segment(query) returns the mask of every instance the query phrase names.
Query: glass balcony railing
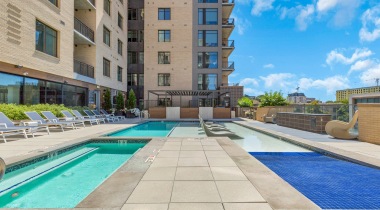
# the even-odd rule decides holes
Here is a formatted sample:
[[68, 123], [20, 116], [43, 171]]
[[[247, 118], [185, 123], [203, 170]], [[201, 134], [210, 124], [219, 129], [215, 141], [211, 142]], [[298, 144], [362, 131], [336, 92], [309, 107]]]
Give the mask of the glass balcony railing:
[[235, 0], [223, 0], [222, 3], [229, 4], [234, 4]]
[[235, 69], [234, 64], [234, 62], [223, 62], [222, 64], [222, 68], [225, 69], [230, 69], [234, 70]]
[[228, 25], [233, 26], [234, 24], [234, 18], [223, 18], [222, 23], [222, 25]]
[[222, 47], [234, 48], [235, 47], [234, 44], [234, 40], [224, 40], [226, 41], [222, 41]]

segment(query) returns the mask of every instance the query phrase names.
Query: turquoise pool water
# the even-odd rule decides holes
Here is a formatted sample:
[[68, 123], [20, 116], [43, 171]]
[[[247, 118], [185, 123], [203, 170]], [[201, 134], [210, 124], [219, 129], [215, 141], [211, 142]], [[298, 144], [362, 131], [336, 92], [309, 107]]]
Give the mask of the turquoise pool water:
[[0, 208], [73, 208], [78, 204], [124, 163], [133, 156], [136, 151], [146, 145], [142, 143], [130, 143], [126, 144], [110, 143], [92, 143], [82, 147], [52, 158], [13, 172], [7, 173], [0, 185]]
[[118, 137], [166, 137], [172, 130], [172, 129], [178, 125], [178, 122], [162, 121], [152, 121], [150, 122], [145, 123], [129, 128], [125, 129], [109, 135], [107, 136]]

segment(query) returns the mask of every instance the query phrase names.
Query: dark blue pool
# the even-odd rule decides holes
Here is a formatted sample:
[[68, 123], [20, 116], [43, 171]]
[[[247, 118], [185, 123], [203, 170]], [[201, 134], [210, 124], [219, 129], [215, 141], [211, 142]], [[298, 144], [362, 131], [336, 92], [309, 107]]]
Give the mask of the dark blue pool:
[[259, 153], [251, 152], [249, 153], [259, 160], [315, 203], [324, 209], [380, 209], [380, 170], [341, 160], [319, 154], [314, 152], [308, 153]]

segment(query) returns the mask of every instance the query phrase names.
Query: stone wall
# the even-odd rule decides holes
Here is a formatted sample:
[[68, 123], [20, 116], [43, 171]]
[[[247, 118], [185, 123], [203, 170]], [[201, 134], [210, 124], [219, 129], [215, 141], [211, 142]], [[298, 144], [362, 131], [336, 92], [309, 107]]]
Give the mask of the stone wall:
[[358, 122], [359, 128], [358, 126], [359, 132], [359, 140], [362, 141], [376, 144], [380, 144], [380, 104], [358, 104], [359, 114], [359, 124]]

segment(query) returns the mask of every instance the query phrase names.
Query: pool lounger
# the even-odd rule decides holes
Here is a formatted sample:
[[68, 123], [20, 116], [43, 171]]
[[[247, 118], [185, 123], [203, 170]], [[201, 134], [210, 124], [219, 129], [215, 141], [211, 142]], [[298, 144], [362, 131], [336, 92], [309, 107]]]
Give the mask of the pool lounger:
[[89, 110], [95, 114], [95, 116], [98, 116], [106, 118], [109, 122], [110, 119], [112, 122], [119, 121], [119, 118], [115, 117], [116, 116], [105, 115], [96, 110]]
[[207, 136], [216, 137], [230, 137], [236, 139], [238, 138], [241, 139], [241, 137], [230, 131], [211, 131], [203, 122], [201, 125], [205, 132]]
[[30, 122], [21, 122], [22, 126], [16, 126], [4, 113], [0, 112], [0, 128], [4, 129], [13, 130], [25, 130], [26, 134], [31, 134], [33, 138], [34, 137], [34, 133], [41, 130], [45, 130], [48, 134], [50, 134], [50, 130], [49, 132], [48, 126], [43, 125], [39, 125], [36, 123], [35, 122], [33, 126]]
[[84, 121], [80, 120], [72, 120], [66, 119], [63, 121], [62, 121], [58, 118], [50, 111], [42, 111], [41, 113], [51, 122], [71, 122], [75, 124], [75, 126], [82, 125], [84, 128], [85, 126]]
[[96, 119], [103, 119], [101, 120], [105, 122], [106, 119], [108, 122], [112, 121], [113, 123], [113, 119], [107, 118], [105, 118], [100, 115], [96, 115], [92, 112], [89, 110], [83, 110], [87, 115]]
[[86, 112], [87, 116], [83, 116], [80, 112], [76, 110], [72, 110], [73, 113], [77, 118], [85, 120], [83, 119], [87, 119], [98, 120], [100, 124], [101, 122], [105, 123], [105, 119], [103, 118], [97, 118], [93, 115], [89, 116]]
[[32, 121], [36, 122], [40, 125], [43, 125], [51, 127], [57, 127], [62, 129], [62, 133], [64, 130], [64, 128], [71, 127], [69, 128], [76, 129], [75, 124], [74, 122], [51, 122], [47, 121], [41, 117], [38, 113], [34, 111], [29, 111], [31, 112], [24, 112]]
[[0, 128], [0, 134], [3, 138], [4, 143], [8, 142], [7, 141], [5, 137], [8, 136], [19, 135], [21, 135], [19, 134], [24, 135], [25, 138], [29, 138], [27, 137], [27, 133], [26, 130], [28, 129], [15, 129], [17, 128], [12, 129], [4, 128]]
[[90, 125], [96, 124], [100, 124], [100, 121], [97, 119], [84, 118], [83, 116], [83, 118], [77, 117], [73, 115], [68, 111], [61, 111], [61, 112], [66, 118], [75, 120], [79, 120], [81, 121], [90, 123]]
[[125, 116], [115, 116], [114, 114], [110, 114], [106, 111], [104, 109], [100, 109], [100, 112], [104, 114], [104, 115], [108, 115], [112, 117], [118, 117], [120, 121], [121, 120], [125, 120], [126, 119]]

